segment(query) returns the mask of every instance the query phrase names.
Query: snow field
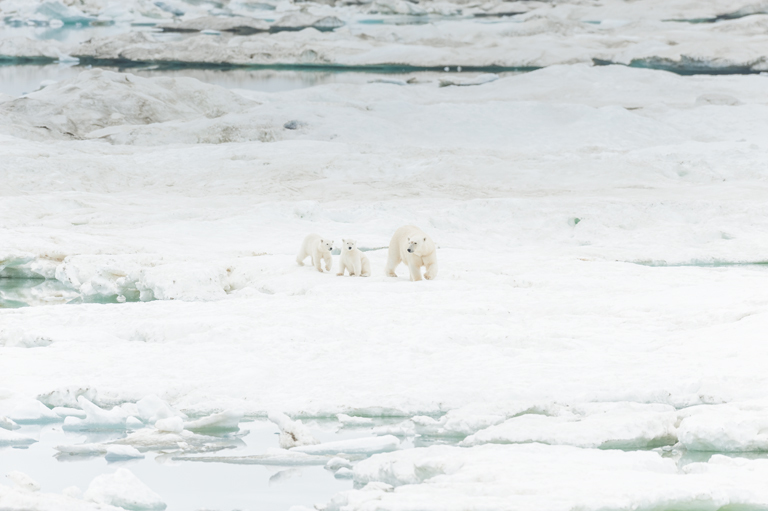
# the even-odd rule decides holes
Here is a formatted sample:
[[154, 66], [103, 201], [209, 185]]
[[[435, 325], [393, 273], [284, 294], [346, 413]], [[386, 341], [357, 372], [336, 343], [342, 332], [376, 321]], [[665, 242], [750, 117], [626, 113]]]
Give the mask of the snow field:
[[[0, 203], [0, 275], [45, 275], [78, 295], [127, 303], [54, 305], [0, 310], [0, 443], [35, 441], [13, 424], [51, 422], [76, 431], [126, 431], [122, 440], [63, 445], [60, 453], [124, 457], [167, 448], [198, 458], [202, 450], [237, 447], [240, 418], [274, 416], [284, 432], [297, 431], [295, 417], [333, 417], [403, 419], [395, 424], [376, 425], [363, 445], [319, 443], [232, 460], [238, 453], [217, 453], [219, 463], [322, 464], [352, 449], [368, 457], [337, 468], [365, 487], [335, 496], [326, 509], [551, 509], [765, 507], [765, 461], [717, 456], [690, 463], [691, 452], [760, 455], [765, 449], [766, 267], [713, 264], [765, 262], [764, 77], [681, 77], [658, 71], [565, 65], [469, 87], [376, 84], [327, 86], [270, 95], [226, 90], [185, 80], [151, 80], [91, 71], [27, 97], [0, 103], [0, 111], [16, 113], [3, 121]], [[294, 264], [302, 238], [311, 231], [335, 239], [355, 237], [370, 259], [374, 275], [366, 279], [336, 277]], [[397, 280], [384, 277], [385, 248], [396, 227], [413, 223], [437, 242], [440, 272], [437, 281], [409, 283], [402, 265]], [[79, 499], [0, 485], [0, 505], [12, 509], [76, 509]], [[209, 145], [210, 110], [193, 105], [217, 105], [214, 119], [231, 118], [235, 137]], [[114, 120], [100, 89], [112, 87], [132, 106]], [[258, 123], [275, 134], [272, 140], [250, 139], [237, 130]], [[130, 506], [101, 482], [99, 502]], [[102, 140], [69, 140], [60, 135], [71, 128], [85, 138], [101, 130]], [[433, 440], [462, 444], [411, 448], [408, 444]], [[279, 128], [293, 118], [307, 124], [296, 131]], [[57, 131], [33, 128], [50, 115]], [[224, 441], [205, 429], [232, 431]]]

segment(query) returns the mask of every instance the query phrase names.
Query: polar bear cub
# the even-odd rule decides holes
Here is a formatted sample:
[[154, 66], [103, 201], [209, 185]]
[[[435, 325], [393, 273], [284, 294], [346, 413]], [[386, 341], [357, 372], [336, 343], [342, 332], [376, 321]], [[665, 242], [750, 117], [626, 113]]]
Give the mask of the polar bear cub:
[[341, 254], [339, 262], [339, 269], [338, 276], [343, 276], [346, 269], [351, 276], [360, 276], [367, 277], [371, 275], [370, 263], [365, 254], [356, 247], [356, 241], [352, 240], [342, 239]]
[[319, 272], [323, 272], [321, 262], [325, 261], [326, 271], [331, 271], [332, 263], [331, 251], [333, 250], [333, 240], [322, 238], [316, 234], [309, 234], [304, 240], [297, 257], [297, 263], [302, 266], [307, 256], [311, 256], [311, 263]]
[[436, 278], [438, 270], [435, 245], [431, 238], [416, 226], [405, 226], [398, 229], [394, 234], [390, 242], [386, 270], [387, 276], [396, 277], [395, 269], [400, 262], [404, 262], [409, 268], [411, 281], [422, 281], [421, 266], [427, 267], [423, 278], [431, 280]]

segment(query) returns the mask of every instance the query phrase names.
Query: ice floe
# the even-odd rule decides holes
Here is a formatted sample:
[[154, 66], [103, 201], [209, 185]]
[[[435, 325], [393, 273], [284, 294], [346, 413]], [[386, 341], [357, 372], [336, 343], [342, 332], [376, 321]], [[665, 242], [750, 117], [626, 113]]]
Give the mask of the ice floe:
[[644, 405], [633, 403], [616, 403], [614, 404], [590, 404], [554, 417], [534, 414], [528, 414], [509, 419], [502, 423], [482, 430], [466, 438], [460, 445], [469, 446], [487, 443], [526, 443], [537, 442], [551, 444], [598, 448], [641, 449], [675, 444], [678, 440], [676, 425], [678, 421], [678, 414], [671, 405]]
[[358, 463], [354, 470], [355, 481], [363, 488], [338, 494], [324, 509], [328, 511], [366, 509], [372, 506], [382, 510], [401, 509], [406, 505], [424, 509], [462, 509], [469, 505], [492, 509], [539, 509], [543, 506], [558, 509], [597, 509], [639, 506], [650, 508], [670, 508], [690, 506], [715, 509], [730, 505], [761, 507], [768, 503], [768, 491], [756, 484], [768, 471], [767, 460], [735, 460], [716, 455], [707, 463], [693, 463], [680, 474], [674, 462], [654, 452], [583, 449], [567, 446], [548, 446], [540, 444], [464, 447], [438, 446], [413, 449], [378, 455]]
[[397, 437], [390, 435], [386, 435], [376, 437], [341, 440], [321, 443], [314, 445], [305, 445], [291, 448], [291, 451], [319, 455], [334, 455], [342, 453], [347, 454], [371, 454], [381, 452], [393, 451], [400, 447], [400, 441]]
[[86, 501], [120, 507], [126, 509], [138, 511], [161, 511], [167, 507], [162, 498], [141, 481], [130, 471], [124, 468], [118, 468], [114, 473], [97, 476], [91, 483], [83, 496]]
[[301, 420], [291, 420], [288, 416], [281, 412], [277, 411], [271, 411], [268, 416], [269, 420], [276, 424], [280, 430], [279, 441], [280, 447], [287, 449], [318, 444], [319, 442], [311, 433]]

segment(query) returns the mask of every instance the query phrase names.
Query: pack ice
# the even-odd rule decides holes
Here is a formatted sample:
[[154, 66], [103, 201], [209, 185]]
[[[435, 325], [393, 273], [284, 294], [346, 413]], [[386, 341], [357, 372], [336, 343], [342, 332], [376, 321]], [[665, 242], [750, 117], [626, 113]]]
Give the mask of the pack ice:
[[[492, 64], [549, 67], [491, 80], [479, 69], [454, 77], [383, 83], [339, 83], [277, 93], [229, 90], [187, 78], [148, 78], [94, 69], [22, 97], [0, 101], [0, 119], [0, 276], [55, 281], [83, 303], [0, 309], [0, 449], [36, 445], [35, 426], [49, 423], [85, 438], [59, 444], [57, 458], [106, 457], [123, 462], [164, 452], [176, 461], [286, 466], [324, 465], [356, 486], [319, 504], [326, 509], [759, 509], [767, 507], [765, 330], [768, 319], [766, 275], [766, 108], [761, 5], [736, 2], [653, 2], [657, 10], [624, 3], [415, 4], [414, 10], [467, 9], [461, 16], [420, 26], [354, 23], [356, 17], [407, 9], [395, 1], [366, 5], [308, 5], [311, 16], [336, 16], [347, 24], [334, 30], [275, 31], [243, 36], [196, 34], [174, 41], [134, 32], [80, 45], [82, 58], [182, 61], [186, 51], [221, 62], [298, 62], [355, 64], [395, 62], [429, 66], [473, 61], [479, 52]], [[167, 499], [131, 474], [115, 471], [78, 490], [54, 493], [17, 475], [0, 485], [0, 509], [160, 509]], [[296, 249], [307, 232], [358, 240], [373, 269], [370, 279], [339, 279], [295, 264]], [[386, 247], [396, 227], [422, 225], [439, 247], [442, 275], [429, 283], [385, 277]], [[161, 9], [158, 19], [175, 24], [210, 15], [205, 5], [166, 1], [166, 9], [136, 1], [115, 15], [137, 20]], [[592, 59], [638, 65], [649, 58], [743, 69], [744, 74], [704, 76], [592, 63]], [[269, 417], [280, 431], [267, 451], [242, 456], [241, 420]], [[320, 442], [306, 424], [313, 418], [335, 418], [341, 431], [367, 431], [364, 439]], [[53, 19], [50, 4], [3, 1], [0, 8], [21, 20]], [[108, 16], [98, 2], [81, 2], [82, 17]], [[525, 13], [487, 24], [488, 16], [508, 7]], [[71, 48], [52, 43], [38, 52], [78, 54]], [[17, 296], [39, 305], [47, 302], [26, 290]]]

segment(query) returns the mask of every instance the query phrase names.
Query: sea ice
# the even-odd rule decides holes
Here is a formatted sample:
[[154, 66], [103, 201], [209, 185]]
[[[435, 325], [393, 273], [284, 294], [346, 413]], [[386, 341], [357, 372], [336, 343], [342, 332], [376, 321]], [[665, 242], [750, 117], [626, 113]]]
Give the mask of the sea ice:
[[32, 444], [36, 442], [37, 440], [16, 432], [5, 429], [0, 429], [0, 446], [24, 446]]
[[243, 413], [235, 410], [229, 410], [183, 423], [184, 429], [196, 432], [215, 431], [237, 431], [239, 428], [239, 423], [243, 417]]
[[312, 435], [307, 427], [299, 420], [292, 420], [282, 412], [273, 411], [268, 414], [269, 420], [276, 424], [280, 430], [279, 441], [280, 447], [286, 449], [304, 446], [309, 446], [320, 442]]
[[12, 481], [16, 487], [22, 490], [32, 492], [36, 492], [40, 490], [40, 484], [34, 480], [29, 476], [19, 471], [12, 471], [5, 476]]
[[590, 404], [554, 417], [532, 414], [528, 414], [509, 419], [501, 424], [489, 427], [471, 435], [461, 442], [461, 446], [470, 446], [488, 443], [525, 443], [538, 442], [547, 444], [568, 445], [583, 447], [623, 449], [641, 449], [675, 444], [678, 440], [676, 426], [678, 416], [674, 408], [668, 405], [645, 405], [634, 403], [607, 403], [603, 404]]
[[335, 455], [340, 453], [351, 454], [370, 454], [397, 450], [400, 446], [400, 441], [397, 437], [390, 435], [383, 436], [334, 441], [321, 443], [314, 445], [308, 445], [293, 447], [292, 451], [318, 455], [329, 454]]
[[465, 509], [473, 506], [488, 509], [597, 509], [629, 507], [635, 505], [650, 508], [674, 508], [692, 506], [699, 508], [716, 509], [729, 505], [761, 507], [768, 503], [768, 489], [754, 485], [768, 472], [767, 460], [732, 460], [716, 456], [708, 463], [694, 463], [679, 473], [673, 460], [663, 458], [656, 452], [583, 449], [567, 446], [548, 446], [540, 444], [497, 446], [487, 445], [469, 448], [438, 446], [405, 450], [378, 455], [358, 463], [354, 470], [355, 482], [360, 485], [384, 483], [395, 487], [389, 491], [354, 490], [336, 495], [325, 511], [367, 509], [395, 510], [406, 507], [424, 509]]
[[119, 467], [114, 473], [97, 476], [92, 482], [84, 494], [84, 499], [87, 501], [114, 506], [133, 511], [161, 511], [167, 507], [162, 498], [142, 482], [129, 470]]
[[63, 430], [79, 431], [94, 430], [125, 429], [126, 423], [128, 416], [124, 410], [119, 407], [115, 407], [111, 410], [106, 410], [99, 407], [81, 395], [77, 399], [79, 405], [86, 415], [84, 419], [73, 415], [65, 417], [63, 426]]

